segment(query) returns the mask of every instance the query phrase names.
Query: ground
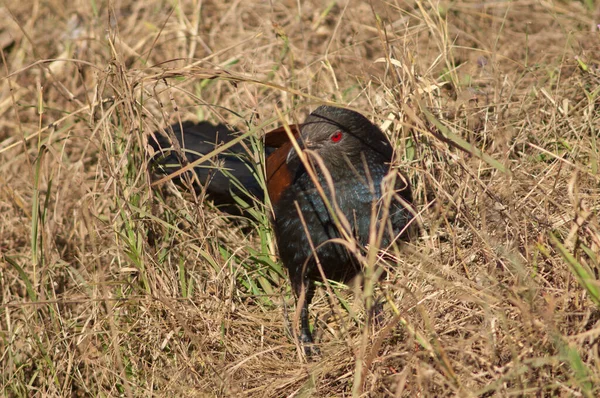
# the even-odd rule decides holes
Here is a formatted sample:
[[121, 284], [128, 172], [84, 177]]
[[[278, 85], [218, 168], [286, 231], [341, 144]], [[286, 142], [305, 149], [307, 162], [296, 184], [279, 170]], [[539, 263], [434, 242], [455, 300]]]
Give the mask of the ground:
[[[157, 0], [4, 2], [0, 7], [1, 88], [0, 95], [0, 275], [1, 391], [4, 396], [423, 396], [600, 396], [600, 224], [599, 130], [600, 126], [600, 8], [595, 1], [328, 1], [161, 1]], [[383, 129], [396, 147], [394, 164], [410, 177], [421, 231], [409, 244], [363, 263], [388, 269], [382, 282], [319, 287], [311, 313], [321, 354], [307, 360], [292, 336], [297, 315], [287, 276], [278, 260], [266, 206], [257, 206], [249, 219], [232, 219], [198, 195], [149, 174], [148, 135], [170, 124], [185, 120], [223, 122], [250, 136], [249, 150], [260, 166], [260, 139], [271, 127], [299, 120], [321, 103], [335, 103], [360, 111]], [[384, 303], [377, 323], [367, 322], [372, 296]]]

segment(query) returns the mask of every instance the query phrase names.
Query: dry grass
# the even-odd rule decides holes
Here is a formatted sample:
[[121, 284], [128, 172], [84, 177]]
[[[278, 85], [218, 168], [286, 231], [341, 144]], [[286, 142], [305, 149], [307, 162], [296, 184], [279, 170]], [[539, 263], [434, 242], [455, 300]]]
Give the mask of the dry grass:
[[[593, 2], [372, 2], [344, 2], [182, 1], [50, 2], [7, 2], [0, 6], [2, 65], [0, 100], [0, 304], [2, 394], [9, 396], [401, 396], [598, 396], [600, 383], [600, 264], [599, 104], [598, 9]], [[382, 125], [398, 145], [398, 165], [410, 174], [423, 224], [422, 234], [402, 255], [377, 293], [387, 297], [383, 324], [376, 329], [365, 326], [364, 298], [357, 290], [336, 288], [336, 299], [320, 291], [313, 307], [323, 356], [304, 362], [288, 331], [295, 303], [274, 250], [266, 209], [260, 222], [232, 223], [198, 197], [175, 190], [170, 183], [151, 188], [145, 145], [148, 133], [182, 119], [221, 121], [257, 136], [278, 122], [277, 111], [288, 112], [288, 120], [301, 119], [319, 100], [351, 105]]]

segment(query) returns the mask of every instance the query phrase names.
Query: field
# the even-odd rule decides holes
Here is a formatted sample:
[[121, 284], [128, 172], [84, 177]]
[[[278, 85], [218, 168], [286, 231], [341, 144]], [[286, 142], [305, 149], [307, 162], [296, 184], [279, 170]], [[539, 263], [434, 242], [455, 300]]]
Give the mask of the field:
[[[0, 4], [0, 349], [0, 395], [13, 397], [48, 396], [127, 396], [288, 397], [373, 396], [421, 397], [600, 396], [600, 97], [600, 5], [592, 0], [574, 1], [305, 1], [83, 1], [35, 0]], [[339, 104], [359, 111], [380, 126], [396, 146], [394, 164], [411, 178], [421, 232], [408, 245], [375, 261], [389, 271], [384, 281], [350, 286], [328, 283], [319, 288], [310, 313], [321, 355], [306, 359], [292, 336], [296, 304], [285, 272], [277, 257], [267, 206], [255, 205], [251, 219], [229, 217], [199, 195], [149, 173], [148, 135], [173, 123], [189, 120], [225, 123], [249, 135], [247, 146], [260, 169], [262, 134], [283, 123], [300, 120], [321, 103]], [[384, 305], [378, 323], [367, 323], [371, 288]]]

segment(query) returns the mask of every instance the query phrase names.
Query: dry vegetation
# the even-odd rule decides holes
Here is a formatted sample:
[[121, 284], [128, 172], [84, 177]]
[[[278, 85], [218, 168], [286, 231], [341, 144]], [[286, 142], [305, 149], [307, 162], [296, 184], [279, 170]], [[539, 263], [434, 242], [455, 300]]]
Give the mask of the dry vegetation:
[[[599, 10], [593, 1], [391, 1], [387, 2], [251, 1], [39, 1], [6, 2], [0, 9], [1, 82], [0, 99], [0, 354], [2, 395], [13, 396], [408, 396], [598, 396], [600, 392], [600, 233], [599, 114], [600, 58]], [[336, 287], [333, 297], [320, 288], [312, 308], [322, 355], [307, 362], [289, 334], [295, 300], [275, 255], [266, 208], [256, 210], [260, 221], [233, 222], [196, 195], [176, 190], [171, 182], [151, 186], [145, 142], [149, 133], [182, 119], [225, 122], [255, 137], [284, 120], [302, 119], [321, 100], [352, 106], [382, 126], [397, 144], [397, 164], [410, 175], [422, 221], [421, 236], [406, 247], [375, 294], [386, 297], [382, 322], [377, 328], [365, 325], [365, 299], [358, 288]]]

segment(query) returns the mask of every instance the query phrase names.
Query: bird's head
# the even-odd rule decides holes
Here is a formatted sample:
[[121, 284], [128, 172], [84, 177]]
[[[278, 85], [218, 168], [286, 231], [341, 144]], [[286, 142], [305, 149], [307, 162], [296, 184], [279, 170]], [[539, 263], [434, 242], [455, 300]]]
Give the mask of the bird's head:
[[[348, 166], [361, 167], [364, 158], [369, 163], [387, 163], [391, 161], [393, 152], [390, 142], [380, 129], [362, 115], [352, 110], [329, 106], [321, 106], [308, 116], [305, 122], [301, 126], [301, 131], [298, 142], [301, 148], [313, 151], [320, 156], [327, 168], [332, 172], [343, 170], [348, 170]], [[298, 162], [298, 156], [293, 148], [288, 154], [287, 163]]]

